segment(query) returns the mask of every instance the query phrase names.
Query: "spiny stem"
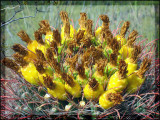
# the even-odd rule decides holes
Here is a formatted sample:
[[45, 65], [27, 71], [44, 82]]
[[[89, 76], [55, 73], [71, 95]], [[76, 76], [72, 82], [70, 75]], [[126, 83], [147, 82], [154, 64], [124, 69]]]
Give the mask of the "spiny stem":
[[136, 39], [141, 37], [145, 37], [142, 35], [140, 35], [136, 37]]
[[144, 42], [148, 40], [149, 39], [145, 39], [141, 41], [138, 41], [140, 42], [136, 44], [139, 45], [140, 45]]
[[117, 113], [119, 120], [121, 118], [120, 115], [119, 111], [116, 109], [114, 109]]
[[56, 30], [53, 26], [49, 26], [54, 30]]
[[142, 50], [146, 48], [148, 48], [146, 47], [153, 43], [156, 43], [154, 42], [160, 39], [156, 39], [154, 40], [153, 40], [145, 45], [142, 49]]

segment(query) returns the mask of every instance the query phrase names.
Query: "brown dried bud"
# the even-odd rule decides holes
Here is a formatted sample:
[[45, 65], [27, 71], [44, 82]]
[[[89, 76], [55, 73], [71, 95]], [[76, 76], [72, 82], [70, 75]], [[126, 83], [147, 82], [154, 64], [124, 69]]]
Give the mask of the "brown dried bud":
[[40, 27], [38, 31], [42, 34], [45, 34], [46, 36], [46, 32], [51, 31], [50, 25], [48, 21], [47, 20], [43, 20], [41, 21], [40, 21], [39, 25]]
[[92, 31], [93, 21], [91, 20], [87, 20], [86, 25], [86, 30], [87, 34], [92, 35]]
[[81, 39], [80, 43], [84, 45], [82, 46], [88, 48], [92, 45], [91, 38], [90, 37], [86, 37], [85, 39]]
[[80, 13], [80, 19], [78, 20], [79, 22], [80, 27], [82, 28], [86, 28], [87, 16], [87, 14], [85, 13]]
[[98, 73], [102, 76], [104, 75], [104, 71], [105, 67], [107, 64], [107, 59], [99, 59], [97, 63], [97, 69]]
[[79, 43], [82, 38], [83, 38], [85, 30], [79, 30], [79, 31], [76, 35], [76, 40], [77, 44], [81, 44]]
[[69, 22], [69, 20], [67, 12], [63, 11], [62, 10], [59, 14], [63, 23], [63, 24], [67, 22]]
[[51, 62], [54, 57], [54, 56], [53, 52], [51, 48], [48, 48], [46, 52], [46, 56], [49, 62]]
[[127, 40], [129, 41], [129, 40], [138, 36], [138, 32], [135, 30], [133, 30], [129, 35]]
[[56, 86], [56, 85], [53, 81], [52, 77], [51, 77], [48, 75], [46, 75], [46, 77], [43, 76], [44, 83], [46, 87], [52, 90], [54, 90]]
[[71, 41], [67, 43], [69, 49], [72, 54], [73, 52], [73, 48], [76, 48], [76, 42], [75, 41]]
[[102, 40], [103, 38], [105, 42], [107, 40], [108, 45], [110, 42], [109, 43], [108, 39], [113, 39], [113, 35], [111, 31], [109, 29], [103, 28], [102, 29], [100, 33], [101, 37]]
[[42, 51], [38, 49], [36, 49], [36, 54], [38, 59], [44, 62], [45, 60], [46, 62], [46, 60]]
[[79, 64], [77, 68], [78, 73], [81, 78], [85, 79], [86, 78], [85, 71], [84, 64]]
[[120, 79], [121, 79], [125, 78], [127, 73], [128, 73], [127, 66], [128, 68], [128, 64], [125, 64], [127, 63], [123, 60], [120, 60], [118, 68], [120, 70], [118, 71], [120, 76], [119, 75]]
[[112, 46], [113, 41], [112, 43], [113, 39], [109, 37], [106, 39], [108, 47], [111, 48]]
[[54, 30], [53, 31], [53, 40], [56, 41], [56, 42], [59, 46], [61, 43], [61, 36], [58, 30], [58, 29]]
[[23, 41], [27, 43], [27, 44], [32, 42], [32, 41], [28, 35], [24, 30], [21, 30], [21, 31], [16, 34], [23, 40], [21, 41]]
[[23, 67], [28, 65], [29, 63], [28, 62], [24, 60], [24, 56], [20, 55], [19, 53], [15, 53], [14, 55], [13, 53], [13, 57], [18, 64], [21, 64], [19, 65]]
[[89, 82], [89, 86], [93, 89], [91, 90], [96, 91], [96, 89], [97, 89], [99, 84], [94, 77], [93, 80], [92, 78]]
[[87, 61], [92, 54], [93, 51], [91, 50], [95, 50], [95, 47], [91, 47], [87, 49], [83, 55], [83, 60], [86, 61]]
[[120, 48], [120, 44], [117, 40], [116, 38], [113, 38], [110, 43], [110, 47], [112, 48], [113, 52], [117, 54]]
[[121, 36], [125, 37], [125, 35], [129, 27], [130, 23], [131, 22], [128, 21], [124, 22], [124, 23], [121, 29], [120, 34]]
[[109, 19], [110, 18], [106, 15], [101, 15], [99, 16], [102, 21], [106, 23], [110, 22]]
[[137, 57], [138, 59], [140, 52], [141, 54], [141, 46], [139, 45], [140, 46], [136, 46], [138, 45], [134, 46], [133, 52], [131, 54], [131, 59], [133, 63], [137, 61]]
[[4, 58], [1, 62], [2, 62], [2, 64], [11, 69], [15, 71], [16, 72], [18, 72], [19, 68], [20, 70], [19, 66], [14, 62], [16, 61], [12, 61], [14, 60], [8, 58]]
[[51, 48], [55, 55], [58, 53], [57, 43], [54, 41], [52, 41], [50, 45]]
[[57, 72], [58, 74], [62, 74], [60, 62], [59, 64], [56, 60], [56, 59], [53, 58], [51, 62], [51, 64], [53, 67], [56, 73]]
[[87, 14], [83, 12], [81, 13], [80, 14], [80, 19], [83, 20], [87, 20]]
[[109, 101], [114, 103], [115, 104], [120, 104], [123, 100], [123, 98], [121, 94], [117, 93], [109, 93], [106, 95], [106, 99], [109, 100]]
[[127, 45], [131, 47], [132, 47], [135, 41], [137, 36], [138, 36], [138, 32], [134, 30], [129, 34], [127, 41]]
[[42, 34], [38, 31], [35, 31], [34, 33], [35, 39], [37, 42], [43, 45], [45, 44], [42, 38]]
[[110, 63], [115, 66], [117, 65], [117, 54], [113, 53], [111, 54], [110, 55]]
[[71, 58], [67, 58], [66, 60], [68, 64], [69, 62], [70, 67], [75, 70], [76, 70], [76, 64], [78, 60], [78, 54], [76, 54]]
[[62, 78], [69, 86], [73, 87], [74, 86], [74, 82], [72, 77], [68, 75], [66, 74], [68, 73], [62, 73], [61, 76], [62, 74]]
[[70, 23], [68, 22], [67, 21], [64, 25], [64, 30], [65, 38], [70, 38]]
[[88, 61], [92, 62], [92, 64], [95, 64], [95, 61], [100, 59], [101, 58], [105, 57], [103, 55], [103, 50], [100, 48], [95, 48], [94, 46], [89, 48], [88, 48], [83, 55], [83, 59], [85, 63], [85, 65], [88, 65], [86, 66], [91, 65], [91, 63], [88, 63]]
[[14, 44], [12, 48], [15, 52], [17, 52], [22, 55], [25, 56], [29, 55], [28, 54], [28, 51], [24, 48], [26, 47], [24, 47], [20, 44]]
[[44, 70], [43, 62], [39, 60], [35, 60], [37, 61], [34, 61], [34, 65], [35, 65], [37, 71], [41, 74], [45, 73], [45, 68]]
[[131, 39], [127, 41], [127, 45], [130, 47], [133, 47], [134, 45], [134, 43], [136, 39], [136, 37], [135, 37], [131, 38]]
[[108, 29], [109, 29], [109, 22], [110, 24], [109, 17], [106, 15], [101, 15], [99, 16], [100, 18], [103, 22], [102, 24], [103, 28]]
[[145, 73], [149, 68], [151, 64], [151, 59], [145, 58], [144, 58], [142, 63], [141, 64], [139, 69], [137, 73], [138, 76], [142, 79]]

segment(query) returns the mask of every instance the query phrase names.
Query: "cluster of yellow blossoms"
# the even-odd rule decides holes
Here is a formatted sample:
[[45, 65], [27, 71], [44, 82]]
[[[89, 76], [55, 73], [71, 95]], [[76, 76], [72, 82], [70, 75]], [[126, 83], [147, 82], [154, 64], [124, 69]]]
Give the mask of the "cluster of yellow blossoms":
[[[85, 98], [89, 100], [98, 100], [101, 107], [107, 109], [123, 101], [122, 92], [129, 93], [135, 93], [143, 83], [145, 79], [144, 74], [148, 69], [152, 61], [146, 58], [145, 57], [139, 69], [137, 71], [137, 60], [141, 51], [141, 47], [134, 45], [138, 32], [134, 30], [130, 33], [127, 39], [125, 37], [130, 24], [127, 20], [122, 26], [119, 34], [114, 37], [109, 27], [110, 20], [107, 15], [100, 15], [99, 17], [103, 22], [102, 26], [98, 27], [95, 32], [92, 31], [93, 21], [87, 18], [87, 13], [80, 13], [80, 19], [78, 20], [80, 28], [76, 31], [69, 21], [68, 15], [65, 11], [61, 11], [60, 15], [63, 25], [61, 29], [61, 34], [56, 28], [52, 31], [50, 26], [47, 20], [42, 20], [39, 24], [40, 28], [34, 32], [35, 40], [31, 40], [27, 33], [22, 30], [17, 34], [23, 41], [27, 43], [27, 47], [22, 46], [21, 44], [17, 44], [13, 45], [12, 49], [16, 52], [13, 56], [14, 60], [7, 58], [2, 59], [2, 63], [16, 72], [22, 76], [25, 80], [34, 85], [46, 87], [49, 94], [56, 98], [60, 100], [66, 100], [68, 95], [71, 95], [75, 98], [80, 98], [82, 95], [82, 90]], [[45, 35], [45, 39], [43, 41], [42, 36]]]

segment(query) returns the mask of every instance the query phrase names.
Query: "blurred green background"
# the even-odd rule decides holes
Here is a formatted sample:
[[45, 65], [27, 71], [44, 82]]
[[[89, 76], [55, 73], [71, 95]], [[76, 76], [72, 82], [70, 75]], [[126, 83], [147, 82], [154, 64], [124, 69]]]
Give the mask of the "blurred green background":
[[[80, 12], [87, 12], [88, 18], [93, 20], [94, 24], [93, 29], [94, 29], [97, 20], [100, 14], [107, 14], [110, 19], [110, 29], [113, 30], [117, 28], [118, 24], [122, 21], [130, 21], [131, 25], [129, 31], [131, 31], [134, 29], [138, 31], [139, 35], [143, 35], [145, 38], [138, 38], [137, 41], [144, 40], [142, 39], [148, 38], [147, 43], [159, 37], [159, 28], [155, 25], [157, 25], [156, 18], [159, 17], [159, 9], [157, 11], [157, 5], [159, 7], [159, 2], [152, 1], [150, 2], [146, 2], [142, 1], [138, 2], [134, 1], [130, 2], [131, 1], [115, 1], [117, 2], [112, 1], [106, 2], [108, 1], [75, 1], [77, 2], [69, 1], [36, 1], [38, 2], [24, 0], [26, 1], [1, 1], [1, 22], [2, 20], [1, 27], [1, 39], [5, 44], [2, 46], [5, 47], [5, 56], [12, 56], [13, 52], [10, 47], [15, 43], [19, 43], [25, 45], [17, 35], [18, 32], [23, 29], [27, 32], [32, 39], [34, 39], [34, 31], [38, 29], [39, 27], [38, 23], [42, 20], [49, 20], [50, 25], [60, 30], [60, 26], [62, 23], [60, 19], [59, 13], [62, 9], [68, 12], [69, 18], [73, 19], [76, 30], [79, 26], [78, 24], [78, 20], [80, 17]], [[101, 26], [102, 22], [100, 19], [97, 25]], [[2, 23], [6, 22], [6, 24]]]

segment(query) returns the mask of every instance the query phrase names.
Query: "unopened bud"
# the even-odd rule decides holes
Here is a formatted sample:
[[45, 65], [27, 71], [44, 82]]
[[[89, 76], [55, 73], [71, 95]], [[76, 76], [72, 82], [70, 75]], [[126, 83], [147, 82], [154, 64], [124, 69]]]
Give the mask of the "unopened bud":
[[52, 108], [49, 113], [50, 115], [55, 113], [57, 110], [56, 108]]
[[51, 94], [46, 94], [44, 97], [44, 98], [47, 102], [51, 96], [49, 95]]
[[41, 86], [38, 87], [38, 92], [41, 92], [43, 89], [43, 87]]
[[29, 108], [28, 107], [24, 107], [23, 110], [25, 111], [29, 111]]
[[85, 106], [85, 101], [80, 101], [79, 104], [82, 108], [83, 107]]
[[41, 111], [42, 107], [41, 109], [41, 106], [40, 106], [36, 108], [36, 111]]
[[65, 111], [69, 111], [71, 109], [72, 105], [66, 105], [65, 107]]

